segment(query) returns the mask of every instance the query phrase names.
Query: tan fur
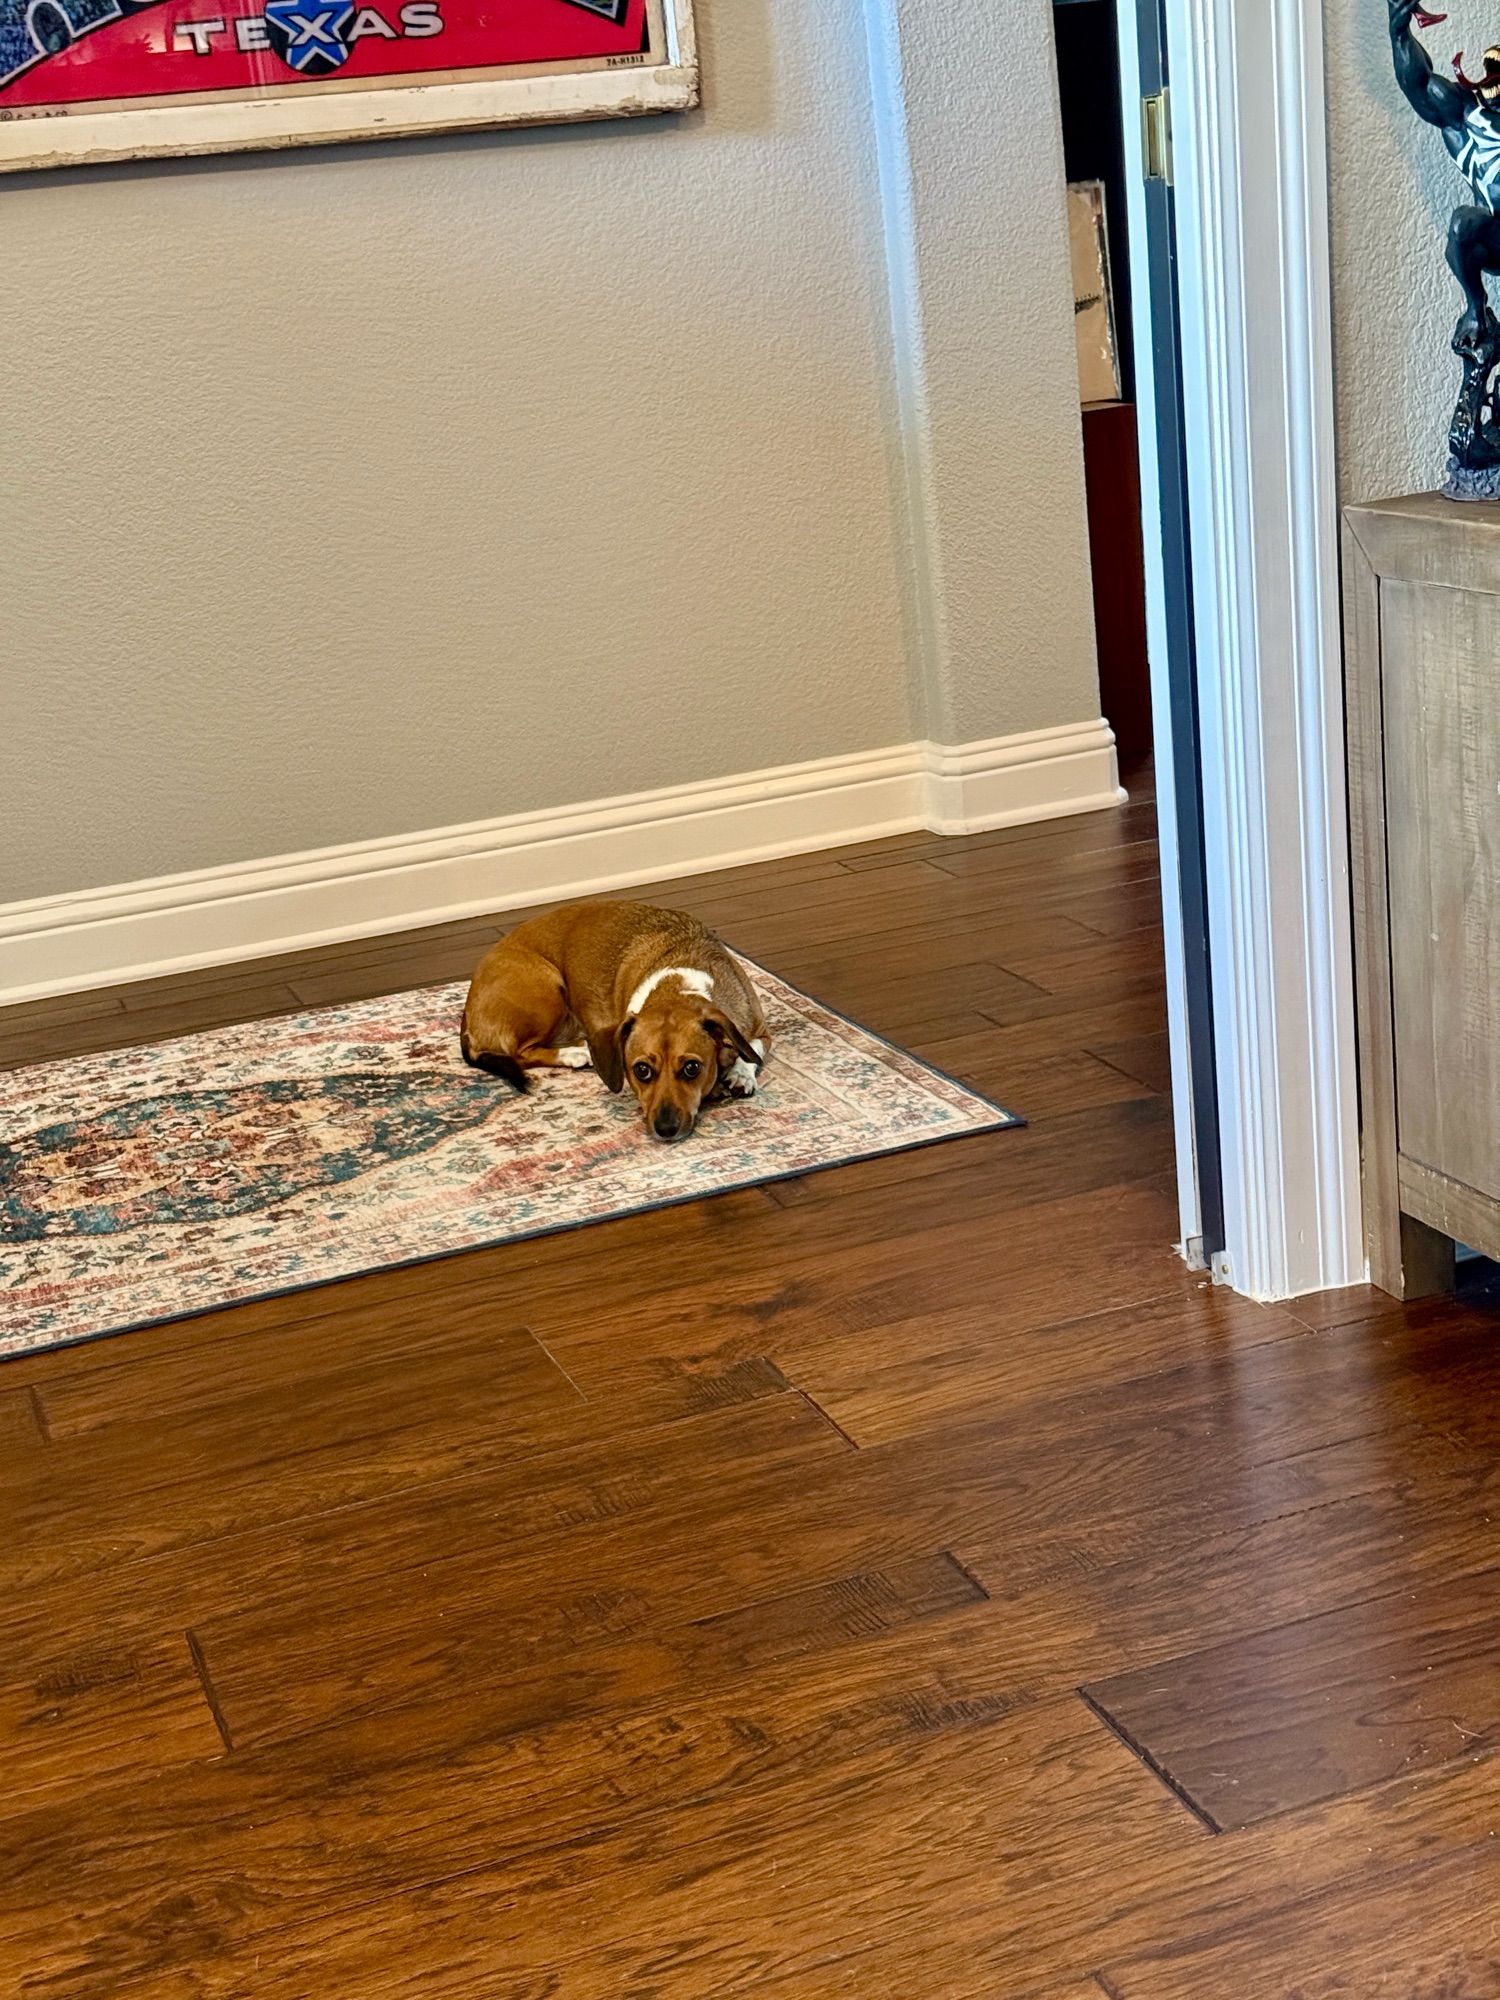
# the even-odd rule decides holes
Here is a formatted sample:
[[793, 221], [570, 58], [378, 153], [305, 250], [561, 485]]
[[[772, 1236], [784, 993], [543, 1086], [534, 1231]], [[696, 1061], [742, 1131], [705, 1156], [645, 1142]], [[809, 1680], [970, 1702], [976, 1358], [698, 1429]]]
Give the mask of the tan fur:
[[[630, 1083], [649, 1129], [662, 1138], [684, 1137], [692, 1130], [702, 1104], [718, 1094], [725, 1072], [751, 1056], [750, 1042], [766, 1043], [765, 1022], [755, 990], [725, 947], [696, 918], [639, 903], [591, 901], [571, 904], [520, 924], [486, 954], [474, 975], [464, 1012], [462, 1036], [465, 1059], [510, 1058], [523, 1069], [556, 1065], [559, 1051], [583, 1039], [604, 1083], [615, 1092]], [[707, 974], [712, 986], [708, 999], [669, 979], [656, 987], [633, 1019], [627, 1015], [628, 1000], [653, 973], [676, 966]]]

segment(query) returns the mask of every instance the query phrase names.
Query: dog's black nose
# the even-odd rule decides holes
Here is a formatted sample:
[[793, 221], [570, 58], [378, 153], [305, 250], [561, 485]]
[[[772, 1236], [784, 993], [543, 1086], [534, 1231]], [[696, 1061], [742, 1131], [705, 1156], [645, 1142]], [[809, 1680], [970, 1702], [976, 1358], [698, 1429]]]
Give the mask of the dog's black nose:
[[662, 1106], [654, 1115], [652, 1127], [655, 1135], [662, 1140], [671, 1141], [683, 1136], [684, 1126], [680, 1113], [674, 1107]]

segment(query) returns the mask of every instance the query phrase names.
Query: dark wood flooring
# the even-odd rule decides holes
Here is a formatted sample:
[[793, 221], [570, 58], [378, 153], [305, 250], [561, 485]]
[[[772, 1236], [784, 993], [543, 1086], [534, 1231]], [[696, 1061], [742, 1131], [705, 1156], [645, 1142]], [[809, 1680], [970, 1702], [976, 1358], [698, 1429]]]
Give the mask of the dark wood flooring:
[[[666, 892], [826, 999], [1028, 1112], [1032, 1126], [579, 1232], [375, 1277], [0, 1367], [0, 1993], [53, 2000], [663, 2000], [1494, 2000], [1500, 1981], [1500, 1350], [1487, 1294], [1405, 1310], [1366, 1291], [1264, 1309], [1217, 1294], [1176, 1260], [1150, 800], [1117, 812], [951, 842], [916, 836], [672, 885]], [[19, 1063], [466, 973], [501, 919], [18, 1008], [0, 1018], [3, 1059]]]

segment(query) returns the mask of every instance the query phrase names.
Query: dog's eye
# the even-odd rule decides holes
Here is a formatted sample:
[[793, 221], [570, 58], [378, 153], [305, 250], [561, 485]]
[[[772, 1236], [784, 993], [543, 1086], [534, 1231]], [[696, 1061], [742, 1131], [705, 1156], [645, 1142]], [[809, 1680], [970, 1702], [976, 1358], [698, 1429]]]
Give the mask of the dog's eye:
[[696, 1080], [700, 1074], [702, 1066], [700, 1062], [690, 1059], [682, 1064], [678, 1073], [681, 1079], [687, 1081]]
[[643, 1061], [633, 1064], [633, 1072], [637, 1080], [643, 1083], [648, 1083], [652, 1080], [654, 1072], [650, 1063]]

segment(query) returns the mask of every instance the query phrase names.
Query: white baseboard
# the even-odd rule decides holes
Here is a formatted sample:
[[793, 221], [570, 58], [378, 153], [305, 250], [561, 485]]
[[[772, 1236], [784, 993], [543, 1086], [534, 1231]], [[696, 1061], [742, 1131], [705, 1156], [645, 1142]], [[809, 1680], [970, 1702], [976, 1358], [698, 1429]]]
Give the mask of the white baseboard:
[[1113, 734], [1103, 719], [954, 747], [915, 743], [567, 807], [0, 906], [0, 1004], [400, 930], [925, 828], [947, 835], [1098, 809], [1121, 801]]

